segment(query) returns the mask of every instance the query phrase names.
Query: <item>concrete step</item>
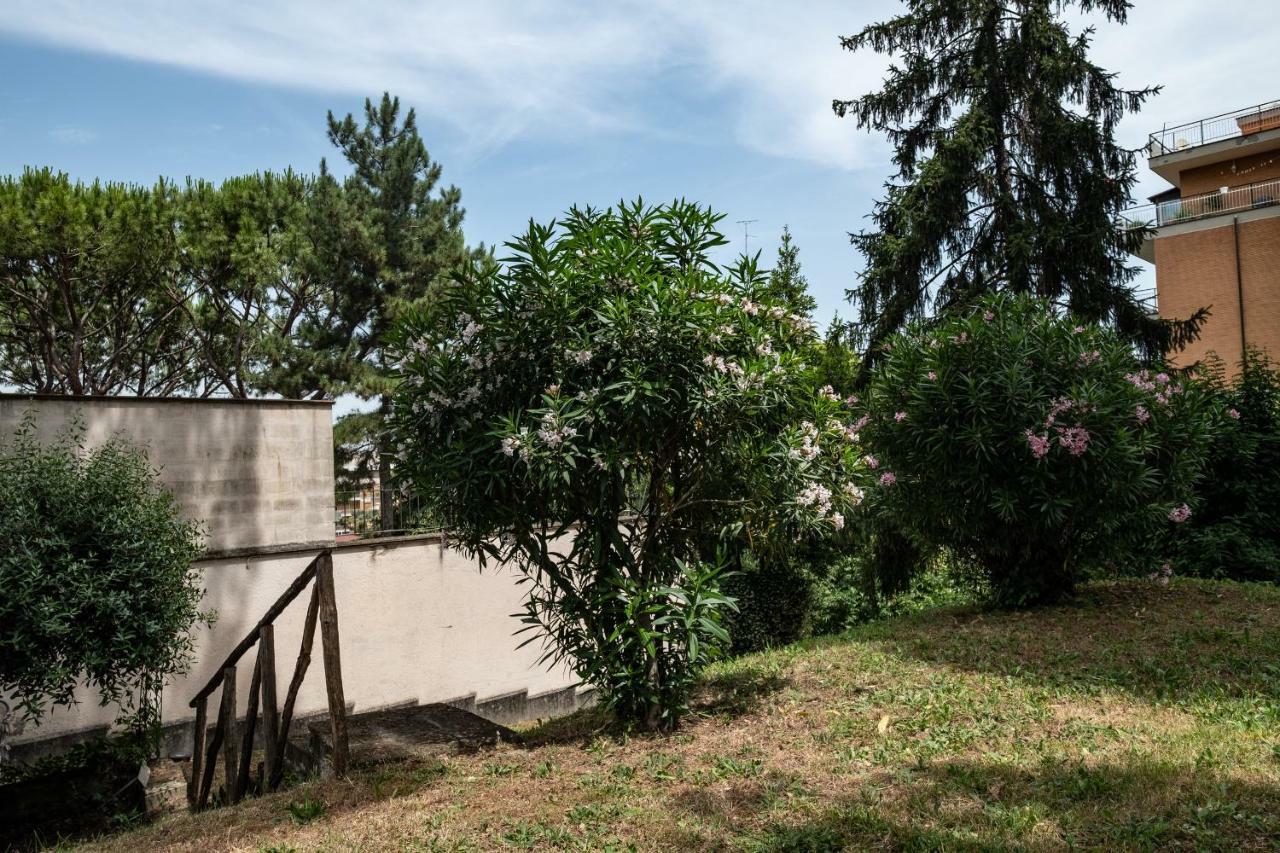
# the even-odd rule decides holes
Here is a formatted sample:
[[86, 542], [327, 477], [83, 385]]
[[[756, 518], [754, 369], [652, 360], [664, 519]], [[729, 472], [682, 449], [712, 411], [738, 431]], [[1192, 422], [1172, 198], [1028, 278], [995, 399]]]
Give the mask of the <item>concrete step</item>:
[[[441, 703], [430, 704], [385, 709], [353, 715], [348, 720], [349, 754], [352, 768], [368, 767], [390, 762], [421, 761], [494, 747], [503, 742], [519, 743], [519, 735], [507, 728], [461, 708]], [[303, 775], [331, 776], [332, 736], [328, 720], [324, 719], [308, 724], [309, 736], [305, 746], [292, 739], [286, 758], [294, 772]]]

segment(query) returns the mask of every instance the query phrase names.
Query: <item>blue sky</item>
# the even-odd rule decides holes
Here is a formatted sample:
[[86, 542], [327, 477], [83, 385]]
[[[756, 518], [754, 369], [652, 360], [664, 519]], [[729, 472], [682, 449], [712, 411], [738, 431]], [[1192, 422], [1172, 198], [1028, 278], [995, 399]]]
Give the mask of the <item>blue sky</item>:
[[[193, 0], [182, 4], [154, 0], [9, 0], [0, 23], [0, 166], [12, 173], [26, 165], [51, 166], [80, 178], [151, 182], [158, 176], [219, 178], [260, 169], [312, 169], [331, 152], [324, 134], [325, 111], [359, 111], [364, 96], [390, 89], [418, 109], [420, 129], [448, 182], [461, 187], [469, 241], [501, 242], [533, 217], [544, 221], [573, 203], [602, 205], [639, 195], [662, 201], [681, 194], [723, 211], [735, 250], [742, 246], [741, 219], [754, 219], [752, 246], [771, 256], [784, 223], [791, 226], [823, 320], [839, 309], [861, 263], [845, 235], [861, 226], [890, 169], [886, 145], [830, 113], [831, 98], [856, 96], [877, 86], [885, 60], [841, 51], [836, 39], [901, 8], [897, 2], [693, 2], [620, 0], [597, 12], [591, 4], [385, 0], [360, 7], [334, 0]], [[1273, 3], [1256, 0], [1142, 2], [1127, 27], [1101, 26], [1094, 56], [1129, 85], [1163, 82], [1166, 92], [1122, 127], [1122, 143], [1139, 146], [1151, 129], [1280, 97], [1280, 63]], [[1162, 183], [1143, 169], [1142, 193], [1155, 192]]]

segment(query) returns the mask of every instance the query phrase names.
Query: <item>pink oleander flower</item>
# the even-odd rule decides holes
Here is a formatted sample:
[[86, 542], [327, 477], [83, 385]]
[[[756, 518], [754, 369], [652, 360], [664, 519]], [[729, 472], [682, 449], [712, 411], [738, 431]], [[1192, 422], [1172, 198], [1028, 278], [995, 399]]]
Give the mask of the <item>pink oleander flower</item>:
[[1083, 352], [1079, 355], [1078, 362], [1079, 366], [1089, 366], [1099, 361], [1101, 355], [1100, 351], [1095, 349], [1091, 351]]
[[1184, 503], [1169, 511], [1168, 516], [1169, 520], [1174, 523], [1182, 523], [1188, 520], [1191, 515], [1191, 510], [1187, 504]]
[[886, 471], [879, 477], [879, 484], [883, 487], [891, 487], [895, 485], [897, 481], [895, 473]]
[[935, 371], [930, 370], [926, 375], [928, 380], [933, 381], [937, 381], [937, 375]]
[[1135, 415], [1140, 424], [1146, 424], [1150, 419], [1150, 412], [1142, 405], [1140, 404], [1135, 407]]
[[1047, 428], [1054, 425], [1057, 416], [1067, 411], [1076, 405], [1074, 401], [1066, 397], [1062, 397], [1057, 399], [1046, 418], [1044, 425]]
[[1059, 444], [1068, 450], [1071, 455], [1080, 457], [1086, 450], [1090, 440], [1090, 433], [1084, 428], [1078, 426], [1057, 428]]
[[1161, 566], [1159, 570], [1148, 575], [1148, 579], [1162, 586], [1168, 586], [1172, 573], [1172, 567], [1169, 562], [1165, 562]]
[[831, 513], [830, 520], [836, 530], [841, 530], [845, 525], [845, 520], [843, 514], [836, 512], [838, 513]]
[[988, 323], [992, 322], [995, 318], [995, 314], [989, 310], [985, 310], [983, 316], [983, 320]]
[[1073, 333], [1078, 334], [1084, 333], [1086, 331], [1086, 327], [1082, 325], [1077, 325], [1073, 327]]
[[900, 422], [904, 421], [907, 417], [907, 413], [904, 411], [899, 411], [894, 414], [894, 419], [896, 422]]
[[1029, 447], [1031, 453], [1036, 460], [1040, 459], [1047, 455], [1050, 443], [1048, 437], [1039, 435], [1028, 429], [1026, 429], [1025, 434]]
[[868, 468], [874, 470], [878, 468], [880, 463], [877, 457], [873, 455], [867, 455], [862, 458]]
[[1240, 420], [1241, 416], [1240, 412], [1234, 408], [1230, 408], [1227, 412], [1228, 416], [1236, 420]]

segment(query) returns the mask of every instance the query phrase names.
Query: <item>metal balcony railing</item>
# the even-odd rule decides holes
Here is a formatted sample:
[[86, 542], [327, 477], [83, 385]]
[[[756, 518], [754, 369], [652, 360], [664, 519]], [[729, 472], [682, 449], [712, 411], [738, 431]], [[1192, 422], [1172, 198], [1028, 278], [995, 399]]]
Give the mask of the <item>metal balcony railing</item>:
[[1138, 303], [1146, 309], [1149, 314], [1154, 315], [1158, 314], [1158, 294], [1156, 288], [1149, 288], [1135, 291], [1134, 295]]
[[1177, 152], [1225, 139], [1253, 134], [1266, 130], [1280, 128], [1280, 100], [1257, 105], [1165, 129], [1151, 134], [1149, 138], [1148, 156], [1154, 157]]
[[1122, 214], [1124, 222], [1128, 227], [1157, 227], [1229, 213], [1280, 204], [1280, 179], [1259, 182], [1218, 191], [1131, 208]]

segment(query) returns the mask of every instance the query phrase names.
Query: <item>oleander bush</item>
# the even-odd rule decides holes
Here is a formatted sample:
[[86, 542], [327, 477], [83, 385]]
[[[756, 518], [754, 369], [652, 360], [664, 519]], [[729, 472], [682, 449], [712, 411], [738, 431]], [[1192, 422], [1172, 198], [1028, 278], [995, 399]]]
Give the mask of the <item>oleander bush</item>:
[[74, 426], [49, 443], [39, 441], [30, 418], [0, 448], [0, 654], [0, 685], [22, 721], [38, 723], [52, 707], [72, 705], [79, 685], [94, 689], [103, 705], [115, 704], [134, 727], [144, 731], [156, 723], [149, 700], [168, 676], [183, 671], [191, 659], [194, 625], [212, 617], [198, 609], [202, 594], [199, 573], [191, 566], [202, 550], [199, 526], [182, 518], [172, 496], [160, 487], [142, 451], [115, 440], [90, 449], [83, 444], [83, 429]]
[[[1080, 580], [1093, 572], [1158, 573], [1169, 555], [1161, 551], [1168, 525], [1192, 518], [1200, 502], [1195, 493], [1219, 426], [1211, 398], [1200, 385], [1165, 371], [1143, 368], [1130, 348], [1107, 328], [1084, 324], [1036, 299], [1002, 295], [986, 298], [966, 312], [915, 326], [894, 337], [865, 394], [862, 434], [879, 485], [872, 510], [885, 543], [900, 539], [928, 554], [945, 548], [959, 567], [971, 566], [1000, 605], [1021, 606], [1053, 601], [1071, 593]], [[889, 561], [896, 585], [922, 561]]]
[[1175, 556], [1172, 566], [1180, 574], [1248, 581], [1280, 582], [1280, 371], [1262, 352], [1248, 352], [1235, 378], [1228, 378], [1220, 360], [1204, 365], [1204, 382], [1220, 414], [1220, 429], [1209, 450], [1207, 470], [1198, 487], [1200, 508], [1185, 524], [1173, 527], [1169, 550]]
[[728, 649], [725, 621], [734, 604], [724, 590], [724, 572], [742, 553], [769, 554], [803, 538], [835, 533], [861, 497], [860, 463], [847, 434], [848, 408], [831, 389], [821, 389], [805, 356], [816, 344], [811, 322], [769, 299], [767, 277], [747, 258], [724, 270], [709, 259], [711, 251], [725, 244], [717, 213], [684, 201], [653, 207], [639, 202], [605, 210], [573, 209], [558, 223], [536, 225], [508, 244], [510, 258], [473, 262], [438, 301], [408, 313], [402, 325], [402, 378], [393, 414], [403, 456], [399, 469], [463, 549], [519, 568], [529, 589], [523, 617], [551, 660], [567, 662], [624, 721], [664, 731], [676, 726], [699, 668]]

